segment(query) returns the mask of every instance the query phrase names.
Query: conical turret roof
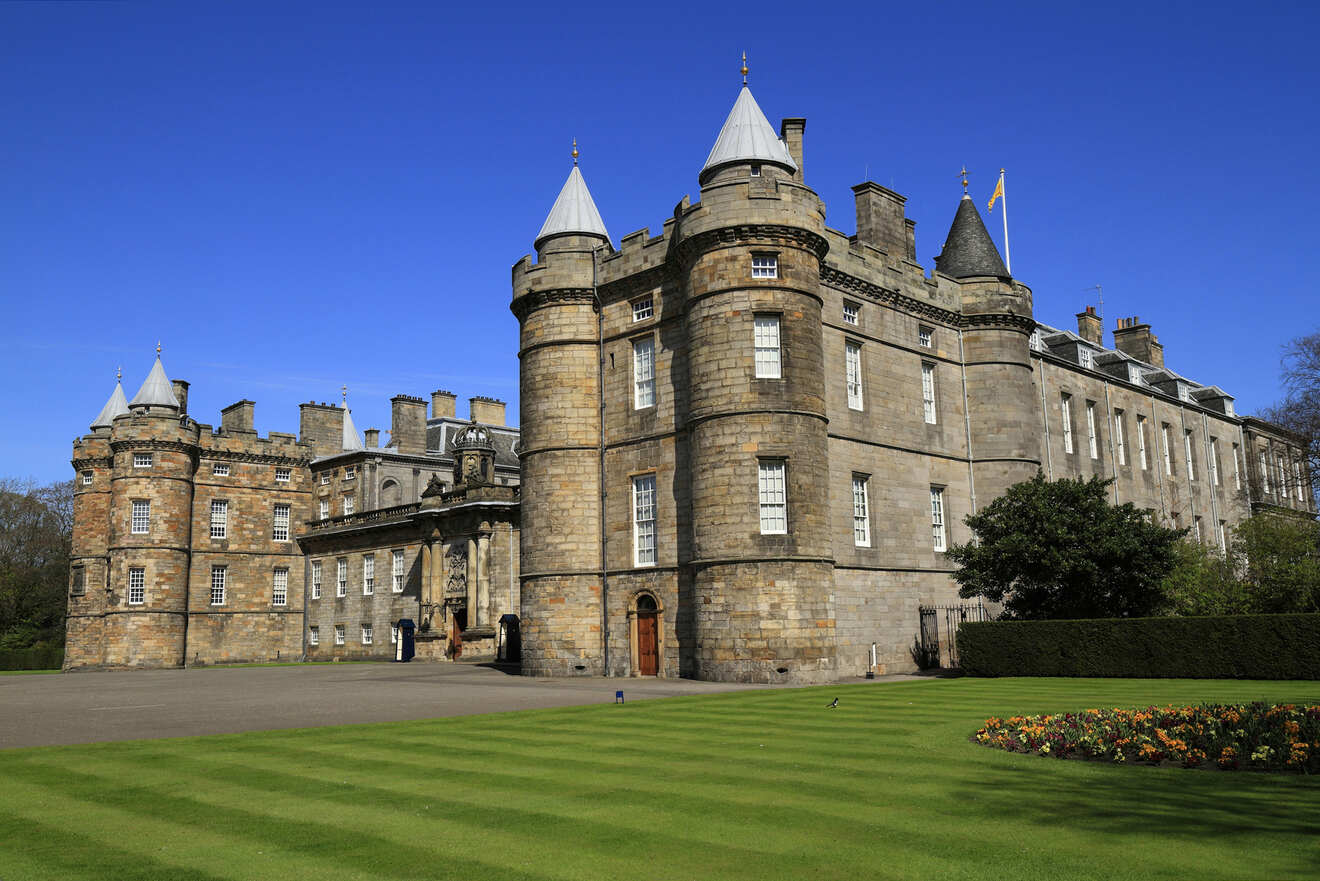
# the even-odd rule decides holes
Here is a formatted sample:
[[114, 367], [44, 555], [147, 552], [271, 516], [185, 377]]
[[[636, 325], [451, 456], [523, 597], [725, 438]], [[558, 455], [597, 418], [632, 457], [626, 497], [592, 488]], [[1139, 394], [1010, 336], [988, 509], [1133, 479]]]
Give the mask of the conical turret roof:
[[707, 174], [725, 165], [737, 163], [768, 163], [780, 166], [791, 172], [797, 172], [797, 166], [784, 143], [777, 136], [745, 84], [719, 133], [699, 176], [703, 181]]
[[157, 358], [148, 376], [134, 397], [129, 403], [129, 406], [166, 406], [178, 408], [179, 404], [173, 392], [170, 381], [165, 372], [158, 352]]
[[534, 247], [539, 250], [543, 242], [550, 237], [567, 234], [585, 234], [599, 236], [608, 240], [609, 235], [579, 169], [575, 164], [535, 240]]
[[351, 412], [347, 407], [345, 400], [344, 407], [342, 442], [343, 451], [359, 451], [365, 449], [364, 445], [352, 419]]
[[1009, 273], [970, 196], [964, 194], [960, 202], [941, 254], [935, 260], [937, 271], [955, 278], [978, 276], [1010, 277]]
[[90, 427], [94, 429], [111, 426], [115, 417], [128, 413], [128, 405], [122, 387], [122, 382], [117, 380], [114, 391]]

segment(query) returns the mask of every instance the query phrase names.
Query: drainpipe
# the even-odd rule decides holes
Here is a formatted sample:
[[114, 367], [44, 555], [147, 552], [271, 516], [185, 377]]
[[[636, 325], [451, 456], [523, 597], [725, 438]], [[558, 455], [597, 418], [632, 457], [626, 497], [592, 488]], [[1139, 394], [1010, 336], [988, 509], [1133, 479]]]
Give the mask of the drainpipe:
[[598, 252], [606, 245], [599, 245], [592, 249], [592, 264], [593, 278], [592, 283], [593, 301], [597, 312], [598, 334], [598, 384], [599, 406], [598, 418], [599, 436], [598, 444], [599, 512], [599, 538], [600, 560], [602, 632], [602, 657], [605, 677], [611, 676], [607, 557], [606, 552], [606, 502], [605, 427], [603, 319], [603, 306], [598, 291]]
[[1110, 399], [1110, 384], [1107, 378], [1104, 383], [1106, 410], [1105, 420], [1111, 453], [1111, 475], [1113, 479], [1113, 493], [1115, 506], [1119, 505], [1118, 466], [1115, 431], [1114, 430], [1115, 418]]
[[972, 445], [972, 436], [970, 428], [970, 419], [969, 400], [967, 388], [965, 356], [963, 333], [961, 326], [958, 331], [960, 364], [964, 405], [964, 417], [966, 436], [970, 502], [971, 513], [975, 514], [977, 510], [976, 492], [975, 488]]
[[1054, 480], [1054, 474], [1052, 462], [1052, 445], [1049, 424], [1050, 423], [1046, 396], [1046, 363], [1044, 358], [1036, 358], [1040, 368], [1040, 387], [1042, 407], [1041, 411], [1043, 423], [1048, 474], [1050, 480]]

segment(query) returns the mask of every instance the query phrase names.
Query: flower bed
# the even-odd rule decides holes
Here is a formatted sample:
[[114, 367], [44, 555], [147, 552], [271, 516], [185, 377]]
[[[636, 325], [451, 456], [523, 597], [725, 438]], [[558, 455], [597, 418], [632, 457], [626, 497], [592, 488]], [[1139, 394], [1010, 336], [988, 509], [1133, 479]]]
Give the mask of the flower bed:
[[1243, 769], [1320, 773], [1320, 705], [1271, 705], [1259, 702], [1246, 705], [1154, 706], [1141, 709], [1090, 709], [1076, 713], [989, 719], [973, 738], [974, 742], [1015, 752], [1127, 763], [1164, 764], [1232, 770]]

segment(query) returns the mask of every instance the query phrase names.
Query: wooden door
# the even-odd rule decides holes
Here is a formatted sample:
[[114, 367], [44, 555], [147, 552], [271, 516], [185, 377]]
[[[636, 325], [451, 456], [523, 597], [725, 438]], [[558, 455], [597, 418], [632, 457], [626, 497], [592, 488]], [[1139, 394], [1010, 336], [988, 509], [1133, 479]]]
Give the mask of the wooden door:
[[637, 620], [638, 657], [640, 675], [658, 675], [658, 625], [656, 612], [639, 612]]

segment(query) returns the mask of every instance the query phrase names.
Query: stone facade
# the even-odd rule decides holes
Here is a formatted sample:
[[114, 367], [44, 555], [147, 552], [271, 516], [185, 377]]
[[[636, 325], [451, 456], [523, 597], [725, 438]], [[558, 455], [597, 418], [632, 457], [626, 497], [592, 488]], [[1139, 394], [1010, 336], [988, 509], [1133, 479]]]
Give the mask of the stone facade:
[[[934, 272], [915, 263], [915, 224], [904, 216], [904, 197], [869, 181], [854, 188], [858, 231], [853, 236], [825, 226], [823, 205], [802, 174], [805, 120], [787, 118], [779, 130], [788, 153], [717, 157], [744, 101], [740, 98], [701, 178], [700, 202], [681, 201], [658, 237], [643, 230], [623, 236], [616, 250], [600, 225], [554, 226], [512, 270], [513, 312], [519, 318], [524, 481], [522, 569], [525, 673], [638, 675], [640, 603], [655, 611], [658, 675], [766, 682], [815, 682], [867, 672], [912, 669], [920, 606], [960, 604], [943, 547], [970, 539], [963, 519], [1039, 469], [1051, 476], [1115, 475], [1114, 495], [1214, 542], [1263, 503], [1314, 513], [1310, 490], [1293, 479], [1287, 496], [1277, 488], [1299, 455], [1298, 442], [1263, 422], [1235, 417], [1230, 396], [1168, 371], [1159, 342], [1135, 318], [1119, 323], [1113, 349], [1104, 349], [1098, 315], [1083, 312], [1076, 335], [1036, 323], [1031, 289], [1008, 275], [971, 201], [964, 198]], [[766, 520], [761, 465], [783, 476], [787, 528]], [[774, 370], [758, 370], [758, 329], [765, 318], [775, 325]], [[576, 170], [560, 197], [591, 201]], [[1062, 396], [1070, 400], [1070, 452], [1064, 450]], [[1169, 426], [1171, 472], [1164, 473], [1161, 429]]]

